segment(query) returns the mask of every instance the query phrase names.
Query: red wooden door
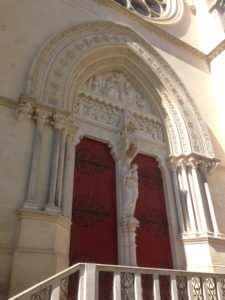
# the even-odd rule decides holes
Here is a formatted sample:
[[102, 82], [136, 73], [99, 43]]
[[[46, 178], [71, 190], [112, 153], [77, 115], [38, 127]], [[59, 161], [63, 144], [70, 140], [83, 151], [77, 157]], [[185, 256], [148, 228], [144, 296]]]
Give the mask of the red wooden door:
[[138, 154], [133, 162], [138, 165], [138, 175], [139, 193], [135, 213], [135, 217], [140, 221], [140, 226], [137, 230], [136, 242], [137, 244], [137, 262], [138, 266], [162, 268], [171, 268], [173, 267], [170, 243], [167, 220], [164, 196], [161, 172], [155, 159], [141, 154]]
[[70, 254], [70, 264], [81, 262], [90, 262], [110, 264], [117, 264], [117, 229], [116, 206], [115, 166], [114, 162], [107, 145], [90, 139], [84, 138], [76, 148], [73, 204], [72, 219]]

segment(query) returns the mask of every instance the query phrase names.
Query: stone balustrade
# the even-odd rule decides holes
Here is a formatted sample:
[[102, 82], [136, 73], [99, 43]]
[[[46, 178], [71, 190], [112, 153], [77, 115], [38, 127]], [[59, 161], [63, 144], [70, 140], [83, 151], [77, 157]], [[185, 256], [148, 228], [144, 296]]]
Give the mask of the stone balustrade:
[[9, 299], [10, 300], [23, 300], [27, 299], [36, 300], [54, 300], [74, 299], [83, 300], [105, 299], [122, 300], [143, 300], [147, 299], [162, 300], [198, 299], [211, 300], [221, 300], [225, 299], [225, 274], [211, 273], [201, 273], [173, 270], [132, 267], [94, 264], [90, 263], [79, 263], [44, 281]]

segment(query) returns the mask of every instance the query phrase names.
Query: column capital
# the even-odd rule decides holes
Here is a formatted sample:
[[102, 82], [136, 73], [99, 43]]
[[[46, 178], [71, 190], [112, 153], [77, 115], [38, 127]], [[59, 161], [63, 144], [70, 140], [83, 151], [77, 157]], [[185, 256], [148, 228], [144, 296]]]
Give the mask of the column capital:
[[179, 157], [170, 156], [167, 161], [168, 167], [173, 171], [179, 169], [185, 169], [187, 166], [187, 158], [184, 156], [177, 156]]
[[171, 170], [177, 170], [175, 169], [180, 168], [182, 169], [187, 167], [191, 167], [193, 169], [204, 169], [207, 173], [211, 173], [218, 165], [220, 161], [221, 160], [219, 160], [215, 158], [210, 158], [196, 154], [193, 153], [189, 155], [181, 155], [176, 157], [171, 155], [168, 159], [168, 165]]
[[24, 101], [19, 103], [16, 109], [16, 117], [19, 122], [22, 122], [30, 120], [32, 118], [34, 110], [32, 103], [28, 101]]
[[52, 117], [52, 124], [54, 128], [60, 131], [65, 130], [67, 126], [67, 118], [63, 115], [59, 113], [54, 113]]
[[75, 137], [76, 132], [77, 134], [78, 126], [76, 124], [75, 120], [72, 118], [68, 118], [67, 123], [66, 133], [67, 135], [67, 139], [69, 142], [73, 142]]
[[121, 220], [121, 227], [123, 232], [133, 232], [135, 233], [137, 227], [139, 227], [139, 222], [136, 218], [132, 217], [123, 217]]
[[41, 124], [45, 124], [49, 122], [49, 118], [51, 117], [52, 113], [49, 111], [45, 109], [38, 107], [35, 110], [35, 114], [34, 119], [35, 119], [41, 123]]

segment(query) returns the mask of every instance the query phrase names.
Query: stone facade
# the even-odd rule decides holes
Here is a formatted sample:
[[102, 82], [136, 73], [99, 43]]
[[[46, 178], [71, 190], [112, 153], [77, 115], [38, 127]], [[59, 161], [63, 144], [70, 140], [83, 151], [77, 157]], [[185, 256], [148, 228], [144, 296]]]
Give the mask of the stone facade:
[[[83, 137], [88, 136], [108, 144], [116, 164], [117, 192], [118, 238], [119, 264], [135, 265], [135, 231], [138, 221], [126, 210], [122, 204], [124, 193], [120, 180], [124, 171], [128, 171], [132, 160], [138, 152], [155, 157], [162, 172], [174, 267], [178, 269], [217, 271], [225, 271], [225, 225], [224, 221], [225, 203], [225, 124], [224, 115], [223, 82], [225, 66], [225, 47], [223, 25], [214, 10], [215, 4], [205, 0], [168, 1], [161, 15], [146, 18], [132, 8], [112, 0], [69, 0], [27, 1], [23, 0], [19, 3], [3, 0], [1, 5], [0, 32], [1, 43], [0, 66], [0, 218], [0, 299], [4, 299], [61, 270], [68, 267], [75, 147]], [[133, 241], [128, 262], [122, 246], [128, 237]]]

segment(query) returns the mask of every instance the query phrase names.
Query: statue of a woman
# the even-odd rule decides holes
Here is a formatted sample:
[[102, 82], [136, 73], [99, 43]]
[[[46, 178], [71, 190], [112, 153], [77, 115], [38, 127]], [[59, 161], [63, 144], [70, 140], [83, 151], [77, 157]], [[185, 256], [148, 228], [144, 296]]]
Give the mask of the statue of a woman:
[[126, 168], [126, 169], [122, 174], [122, 186], [123, 206], [123, 217], [127, 217], [127, 218], [135, 216], [134, 215], [134, 213], [138, 196], [138, 174], [137, 170], [138, 166], [134, 164], [130, 167]]

